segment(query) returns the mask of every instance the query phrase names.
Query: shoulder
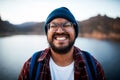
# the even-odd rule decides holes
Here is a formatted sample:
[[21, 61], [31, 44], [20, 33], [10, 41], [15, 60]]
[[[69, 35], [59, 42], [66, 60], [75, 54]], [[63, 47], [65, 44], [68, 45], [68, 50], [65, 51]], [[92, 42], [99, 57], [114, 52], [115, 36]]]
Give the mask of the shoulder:
[[41, 51], [37, 51], [34, 53], [33, 54], [30, 58], [26, 60], [24, 64], [25, 66], [30, 65], [31, 61], [38, 57], [40, 57], [40, 56], [42, 52], [42, 49]]
[[85, 55], [88, 59], [92, 59], [94, 62], [96, 66], [101, 66], [100, 62], [89, 52], [85, 51], [81, 50], [83, 51], [81, 51], [83, 55]]
[[32, 56], [24, 63], [24, 66], [29, 66], [30, 64], [35, 62], [38, 61], [38, 62], [44, 60], [44, 59], [49, 52], [49, 48], [47, 48], [44, 50], [34, 52]]
[[48, 48], [47, 48], [44, 50], [38, 51], [33, 54], [31, 58], [31, 61], [37, 59], [38, 62], [44, 60], [46, 58], [47, 54], [49, 54], [50, 49]]

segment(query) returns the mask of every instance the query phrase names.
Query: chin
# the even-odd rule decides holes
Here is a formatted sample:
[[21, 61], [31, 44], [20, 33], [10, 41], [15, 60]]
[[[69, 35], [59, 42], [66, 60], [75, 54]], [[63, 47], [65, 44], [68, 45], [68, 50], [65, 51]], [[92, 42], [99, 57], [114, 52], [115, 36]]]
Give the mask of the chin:
[[53, 51], [59, 54], [64, 54], [68, 53], [73, 46], [75, 41], [74, 39], [74, 41], [70, 41], [68, 45], [66, 46], [57, 47], [51, 42], [49, 42], [49, 44]]

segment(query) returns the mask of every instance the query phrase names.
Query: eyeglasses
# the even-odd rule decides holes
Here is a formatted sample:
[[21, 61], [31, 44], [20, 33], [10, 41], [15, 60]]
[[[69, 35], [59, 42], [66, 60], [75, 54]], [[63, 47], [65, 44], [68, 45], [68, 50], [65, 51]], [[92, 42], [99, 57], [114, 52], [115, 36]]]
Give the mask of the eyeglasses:
[[56, 30], [60, 27], [63, 29], [67, 29], [65, 30], [69, 29], [75, 25], [74, 23], [68, 22], [63, 23], [59, 24], [60, 23], [52, 23], [54, 22], [47, 24], [48, 29], [55, 30]]

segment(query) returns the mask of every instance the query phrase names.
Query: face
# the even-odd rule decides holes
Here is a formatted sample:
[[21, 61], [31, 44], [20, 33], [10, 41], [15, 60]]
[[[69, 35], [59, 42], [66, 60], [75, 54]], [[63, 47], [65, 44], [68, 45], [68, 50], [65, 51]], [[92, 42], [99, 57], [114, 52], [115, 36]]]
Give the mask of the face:
[[71, 23], [67, 20], [63, 18], [55, 18], [57, 19], [53, 19], [49, 24], [48, 27], [47, 38], [50, 46], [53, 51], [60, 54], [64, 54], [68, 52], [73, 46], [75, 41], [75, 31], [73, 25], [73, 23]]

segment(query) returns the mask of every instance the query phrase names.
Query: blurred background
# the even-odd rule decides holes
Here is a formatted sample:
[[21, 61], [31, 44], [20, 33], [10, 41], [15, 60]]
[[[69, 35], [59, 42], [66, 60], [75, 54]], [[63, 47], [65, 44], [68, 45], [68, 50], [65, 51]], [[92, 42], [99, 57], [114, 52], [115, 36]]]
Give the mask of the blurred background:
[[56, 8], [64, 6], [70, 9], [70, 10], [74, 15], [80, 26], [79, 31], [79, 36], [75, 42], [75, 46], [79, 47], [81, 49], [89, 52], [100, 62], [104, 69], [107, 80], [120, 80], [120, 63], [119, 65], [120, 57], [119, 59], [120, 53], [120, 5], [120, 0], [79, 0], [75, 1], [69, 0], [21, 0], [0, 0], [0, 80], [17, 80], [18, 76], [23, 65], [26, 60], [27, 60], [37, 51], [45, 49], [48, 45], [47, 39], [44, 32], [44, 23], [49, 13]]

